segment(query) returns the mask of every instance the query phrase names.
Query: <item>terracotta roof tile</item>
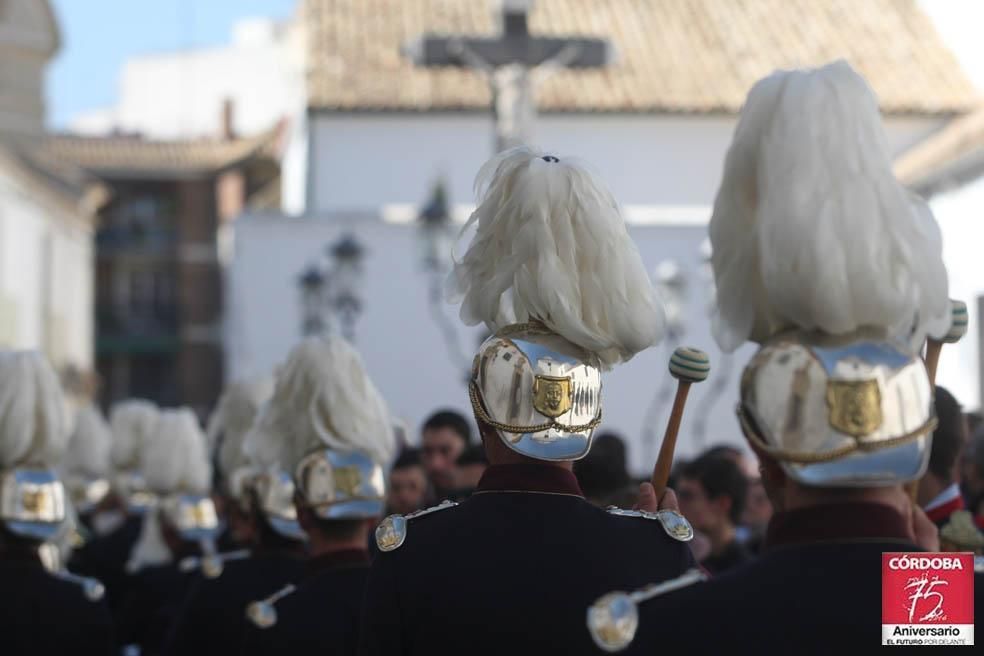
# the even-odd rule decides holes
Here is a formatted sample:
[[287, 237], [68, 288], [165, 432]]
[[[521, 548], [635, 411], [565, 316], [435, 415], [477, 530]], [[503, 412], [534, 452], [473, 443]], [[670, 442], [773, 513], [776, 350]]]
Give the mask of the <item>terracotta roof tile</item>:
[[[620, 59], [607, 70], [562, 71], [546, 81], [538, 92], [538, 104], [546, 112], [736, 112], [753, 82], [777, 68], [817, 65], [845, 57], [865, 75], [879, 95], [884, 110], [895, 113], [957, 113], [976, 103], [977, 93], [914, 0], [536, 0], [530, 20], [531, 32], [544, 35], [593, 35], [612, 39]], [[499, 30], [490, 2], [483, 0], [304, 0], [303, 17], [307, 33], [309, 106], [320, 110], [482, 110], [490, 105], [489, 91], [479, 74], [454, 68], [418, 69], [399, 52], [402, 45], [424, 34], [493, 35]]]
[[984, 105], [975, 111], [951, 120], [941, 129], [898, 157], [895, 163], [895, 174], [906, 184], [924, 193], [935, 191], [938, 186], [956, 183], [984, 174]]
[[167, 141], [156, 141], [127, 136], [87, 137], [64, 135], [53, 136], [46, 139], [39, 150], [40, 155], [51, 160], [66, 161], [97, 175], [115, 173], [199, 173], [218, 170], [251, 157], [274, 154], [283, 126], [279, 126], [253, 137], [228, 140], [206, 139]]

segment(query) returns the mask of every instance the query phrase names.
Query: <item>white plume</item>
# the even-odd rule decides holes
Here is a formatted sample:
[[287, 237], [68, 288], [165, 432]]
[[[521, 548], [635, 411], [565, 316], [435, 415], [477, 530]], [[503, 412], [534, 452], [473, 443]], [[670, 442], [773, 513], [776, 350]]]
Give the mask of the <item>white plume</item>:
[[274, 382], [272, 377], [266, 376], [261, 378], [233, 382], [227, 387], [209, 421], [207, 433], [211, 452], [217, 448], [217, 463], [227, 492], [234, 497], [240, 495], [239, 484], [241, 477], [235, 475], [237, 471], [250, 463], [244, 449], [244, 442], [247, 434], [252, 427], [263, 405], [272, 395]]
[[246, 451], [260, 467], [280, 467], [292, 472], [302, 457], [319, 448], [329, 448], [341, 451], [362, 451], [381, 464], [389, 461], [395, 449], [393, 427], [386, 404], [366, 373], [360, 355], [340, 336], [308, 337], [292, 350], [285, 365], [279, 370], [273, 397], [266, 405], [246, 440]]
[[90, 403], [78, 409], [76, 414], [75, 427], [68, 444], [68, 448], [62, 463], [62, 469], [67, 476], [76, 475], [86, 479], [105, 478], [110, 472], [110, 452], [112, 445], [112, 434], [109, 426], [99, 410]]
[[63, 456], [69, 436], [67, 408], [58, 378], [45, 358], [39, 353], [31, 351], [0, 351], [0, 469], [25, 465], [30, 466], [49, 467], [57, 465]]
[[157, 406], [148, 400], [131, 399], [114, 404], [110, 414], [110, 423], [113, 435], [113, 442], [111, 452], [112, 461], [116, 470], [123, 471], [137, 467], [141, 457], [141, 450], [151, 437], [157, 421], [159, 412]]
[[710, 225], [717, 298], [713, 332], [721, 348], [730, 352], [749, 339], [760, 343], [777, 332], [793, 327], [840, 335], [866, 328], [880, 328], [920, 344], [927, 333], [940, 336], [950, 325], [946, 270], [942, 262], [940, 233], [926, 205], [912, 196], [893, 177], [890, 154], [876, 99], [866, 82], [845, 62], [839, 61], [818, 69], [776, 72], [756, 84], [749, 94], [728, 153]]
[[193, 412], [188, 408], [162, 410], [156, 422], [153, 435], [145, 444], [141, 453], [141, 469], [149, 490], [162, 495], [180, 492], [194, 494], [205, 494], [210, 490], [211, 470], [205, 437]]
[[597, 354], [606, 368], [630, 358], [661, 340], [664, 329], [664, 314], [637, 249], [627, 232], [618, 204], [602, 182], [576, 161], [547, 157], [525, 146], [499, 153], [482, 167], [475, 181], [479, 204], [464, 229], [477, 224], [476, 234], [463, 258], [456, 262], [449, 278], [449, 300], [461, 302], [460, 316], [466, 325], [484, 324], [493, 331], [507, 324], [537, 319], [569, 341]]

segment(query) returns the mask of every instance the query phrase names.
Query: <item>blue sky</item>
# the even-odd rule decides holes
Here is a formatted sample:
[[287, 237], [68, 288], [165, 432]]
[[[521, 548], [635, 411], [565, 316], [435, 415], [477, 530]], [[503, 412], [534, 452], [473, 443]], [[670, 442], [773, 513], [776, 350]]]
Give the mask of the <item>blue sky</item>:
[[62, 48], [49, 69], [47, 78], [48, 122], [54, 128], [62, 128], [75, 115], [82, 111], [111, 106], [116, 103], [118, 76], [127, 57], [138, 54], [221, 44], [229, 41], [232, 26], [238, 19], [256, 16], [285, 18], [291, 14], [298, 0], [52, 0], [62, 31]]
[[[229, 41], [233, 23], [242, 18], [260, 16], [283, 18], [289, 16], [299, 0], [52, 0], [63, 32], [63, 46], [49, 70], [47, 81], [50, 126], [61, 129], [78, 112], [112, 106], [116, 103], [118, 78], [126, 58], [134, 55], [193, 47], [218, 45]], [[984, 23], [984, 0], [919, 0], [920, 7], [932, 17], [947, 44], [956, 53], [969, 77], [984, 90], [984, 39], [980, 38], [980, 25]]]

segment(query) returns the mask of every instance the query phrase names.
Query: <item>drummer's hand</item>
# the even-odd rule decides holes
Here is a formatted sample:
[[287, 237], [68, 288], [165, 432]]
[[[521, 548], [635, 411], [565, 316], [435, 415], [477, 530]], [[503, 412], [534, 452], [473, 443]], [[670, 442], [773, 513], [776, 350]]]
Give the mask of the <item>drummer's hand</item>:
[[657, 500], [654, 489], [651, 483], [645, 482], [640, 485], [638, 498], [634, 508], [636, 510], [655, 512], [659, 510], [671, 510], [679, 512], [679, 505], [673, 489], [667, 488], [661, 499]]
[[917, 545], [931, 552], [938, 552], [940, 548], [939, 532], [937, 526], [931, 521], [923, 510], [917, 504], [913, 504], [911, 510], [911, 529], [913, 540]]

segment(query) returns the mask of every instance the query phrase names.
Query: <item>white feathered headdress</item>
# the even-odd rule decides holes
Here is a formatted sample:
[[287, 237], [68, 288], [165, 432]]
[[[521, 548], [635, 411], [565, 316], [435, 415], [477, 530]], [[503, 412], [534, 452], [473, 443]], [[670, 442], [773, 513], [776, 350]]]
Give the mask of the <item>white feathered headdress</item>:
[[151, 439], [159, 414], [157, 407], [152, 402], [138, 399], [131, 399], [114, 404], [110, 414], [110, 423], [113, 435], [113, 443], [111, 451], [112, 461], [116, 470], [124, 471], [136, 468], [141, 458], [141, 451], [146, 443]]
[[65, 451], [69, 436], [67, 408], [58, 379], [48, 362], [40, 353], [28, 351], [0, 351], [0, 469], [22, 466], [51, 467], [59, 463]]
[[[193, 412], [187, 408], [163, 410], [159, 412], [152, 433], [140, 448], [140, 467], [149, 490], [161, 496], [180, 493], [184, 494], [203, 495], [209, 492], [211, 477], [211, 468], [205, 436]], [[168, 563], [173, 560], [173, 555], [168, 548], [163, 537], [159, 510], [154, 510], [144, 514], [140, 535], [132, 550], [126, 567], [129, 572], [135, 572], [144, 567]]]
[[461, 302], [461, 318], [467, 326], [483, 323], [493, 332], [508, 324], [536, 319], [567, 340], [597, 355], [606, 368], [628, 359], [662, 339], [664, 327], [663, 310], [636, 247], [628, 234], [618, 205], [606, 186], [577, 161], [547, 156], [524, 146], [502, 152], [483, 166], [475, 181], [480, 203], [464, 228], [477, 224], [476, 234], [463, 258], [456, 262], [449, 279], [449, 300]]
[[280, 467], [292, 473], [302, 457], [319, 448], [364, 452], [380, 464], [388, 462], [396, 448], [393, 427], [386, 404], [367, 374], [359, 354], [340, 336], [308, 337], [292, 350], [287, 361], [278, 373], [274, 392], [247, 438], [246, 451], [257, 465], [265, 468]]
[[875, 95], [864, 80], [845, 62], [839, 61], [818, 69], [777, 72], [757, 83], [748, 95], [728, 154], [710, 225], [717, 293], [717, 310], [712, 331], [723, 350], [732, 351], [749, 339], [760, 342], [788, 327], [842, 336], [866, 327], [881, 329], [920, 345], [927, 334], [940, 336], [949, 328], [950, 318], [946, 272], [942, 261], [940, 232], [926, 204], [912, 196], [896, 181]]
[[243, 478], [236, 473], [249, 465], [249, 460], [244, 449], [246, 435], [252, 427], [263, 405], [272, 395], [274, 382], [272, 377], [267, 376], [260, 378], [233, 382], [227, 387], [209, 421], [207, 433], [211, 451], [217, 449], [217, 462], [227, 493], [236, 498], [242, 493], [238, 486]]
[[193, 412], [186, 408], [161, 410], [155, 424], [153, 435], [147, 442], [141, 452], [141, 469], [149, 490], [161, 495], [176, 493], [207, 494], [210, 488], [211, 470], [205, 437]]
[[110, 452], [113, 440], [111, 430], [98, 408], [90, 404], [80, 407], [76, 414], [75, 427], [68, 444], [68, 448], [62, 463], [62, 470], [69, 476], [78, 476], [84, 479], [97, 479], [107, 477], [110, 471]]

